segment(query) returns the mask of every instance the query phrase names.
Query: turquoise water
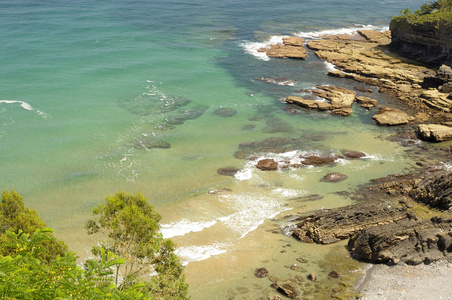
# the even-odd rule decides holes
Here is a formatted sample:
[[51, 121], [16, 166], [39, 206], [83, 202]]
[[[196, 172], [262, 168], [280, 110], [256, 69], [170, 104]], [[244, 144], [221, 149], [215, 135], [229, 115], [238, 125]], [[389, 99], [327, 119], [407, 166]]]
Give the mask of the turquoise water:
[[[211, 275], [211, 271], [219, 265], [234, 265], [231, 261], [254, 264], [245, 252], [251, 247], [259, 248], [262, 229], [271, 218], [292, 209], [308, 210], [347, 204], [347, 200], [335, 195], [336, 191], [351, 190], [372, 178], [402, 171], [413, 163], [404, 156], [404, 149], [397, 144], [381, 140], [378, 136], [391, 133], [391, 129], [378, 128], [370, 122], [373, 113], [356, 107], [353, 115], [345, 119], [317, 113], [289, 114], [281, 99], [299, 90], [321, 84], [333, 84], [353, 88], [353, 82], [325, 76], [328, 67], [311, 52], [306, 61], [282, 60], [262, 60], [249, 50], [275, 35], [296, 34], [309, 37], [321, 30], [343, 31], [370, 25], [378, 30], [387, 27], [391, 16], [408, 7], [414, 10], [424, 1], [284, 1], [175, 1], [0, 1], [0, 180], [2, 189], [14, 188], [77, 253], [83, 257], [93, 240], [85, 235], [83, 227], [93, 207], [107, 195], [122, 190], [133, 193], [140, 191], [162, 212], [165, 236], [174, 238], [180, 246], [179, 253], [187, 265], [187, 275], [196, 299], [203, 298], [202, 288], [224, 275], [238, 279], [242, 274]], [[336, 166], [265, 173], [256, 171], [247, 161], [233, 157], [240, 143], [259, 142], [271, 137], [304, 138], [303, 145], [297, 150], [312, 153], [339, 153], [344, 148], [363, 151], [369, 155], [365, 160], [340, 162]], [[318, 181], [331, 170], [349, 174], [347, 181], [332, 185]], [[307, 194], [322, 194], [324, 198], [303, 208], [290, 199]], [[296, 81], [294, 86], [280, 86], [261, 82], [260, 77], [290, 78]], [[236, 178], [217, 175], [217, 168], [235, 166], [244, 170]], [[225, 118], [214, 113], [219, 108], [235, 109], [236, 115]], [[157, 143], [171, 148], [142, 149], [148, 143]], [[207, 192], [227, 187], [233, 192], [213, 194]], [[298, 153], [288, 153], [285, 159], [294, 158]], [[250, 130], [242, 130], [247, 125], [255, 126]], [[375, 95], [382, 101], [386, 101], [383, 95]], [[320, 135], [321, 139], [313, 139], [312, 134]]]

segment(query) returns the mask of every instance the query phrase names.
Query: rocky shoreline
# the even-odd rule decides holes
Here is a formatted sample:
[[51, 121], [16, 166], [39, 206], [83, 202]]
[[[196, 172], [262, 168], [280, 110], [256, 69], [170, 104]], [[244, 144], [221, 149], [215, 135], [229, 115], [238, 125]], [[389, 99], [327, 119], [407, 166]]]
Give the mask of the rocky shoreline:
[[[326, 211], [321, 211], [294, 218], [284, 232], [305, 243], [331, 244], [348, 239], [348, 248], [352, 256], [359, 261], [377, 264], [398, 265], [417, 265], [452, 260], [452, 172], [446, 168], [431, 165], [431, 162], [450, 161], [450, 153], [444, 152], [430, 162], [419, 162], [420, 169], [416, 173], [390, 176], [378, 179], [360, 190], [355, 196], [356, 204]], [[371, 97], [357, 96], [357, 92], [338, 86], [317, 86], [315, 90], [301, 91], [309, 97], [289, 96], [284, 100], [287, 104], [298, 108], [321, 111], [345, 117], [352, 114], [355, 101], [367, 109], [378, 108], [373, 117], [375, 124], [382, 126], [393, 126], [408, 125], [403, 134], [413, 140], [418, 138], [432, 142], [452, 141], [452, 69], [446, 65], [433, 69], [408, 60], [389, 51], [391, 33], [360, 30], [358, 35], [325, 36], [322, 40], [307, 41], [306, 46], [320, 58], [334, 65], [337, 70], [329, 72], [329, 76], [351, 79], [374, 88], [358, 87], [354, 89], [363, 92], [370, 92], [377, 88], [379, 92], [393, 95], [401, 105], [397, 107], [378, 106], [378, 101]], [[292, 165], [270, 159], [255, 160], [256, 168], [266, 171], [310, 165], [334, 164], [337, 159], [360, 159], [361, 155], [352, 158], [344, 155], [328, 154], [312, 157], [300, 157], [300, 162]], [[263, 141], [260, 149], [257, 145], [241, 145], [235, 157], [253, 159], [253, 150], [281, 153], [290, 149], [290, 145], [299, 141]], [[283, 45], [262, 49], [269, 57], [302, 58], [304, 57], [287, 55], [289, 46], [292, 51], [295, 43], [299, 53], [304, 41], [294, 39], [286, 39]], [[272, 284], [276, 292], [290, 298], [299, 299], [296, 284]], [[351, 288], [331, 290], [331, 298], [347, 299], [342, 292]], [[329, 181], [333, 182], [344, 174], [329, 174]], [[362, 285], [349, 295], [357, 296], [363, 290]], [[315, 274], [310, 274], [307, 279], [315, 282]], [[282, 299], [276, 294], [268, 299]], [[266, 271], [260, 270], [255, 276], [260, 276]]]

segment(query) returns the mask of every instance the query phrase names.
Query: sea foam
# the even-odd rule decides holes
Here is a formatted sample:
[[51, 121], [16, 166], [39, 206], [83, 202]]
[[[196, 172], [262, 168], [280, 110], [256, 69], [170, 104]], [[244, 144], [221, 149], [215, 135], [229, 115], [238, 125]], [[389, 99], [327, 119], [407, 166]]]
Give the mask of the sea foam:
[[175, 252], [182, 260], [183, 265], [187, 265], [188, 263], [205, 260], [213, 256], [219, 255], [227, 252], [228, 244], [224, 243], [216, 243], [216, 244], [200, 246], [194, 246], [178, 247]]
[[165, 224], [161, 225], [161, 229], [160, 230], [162, 234], [164, 239], [171, 238], [177, 236], [182, 236], [188, 233], [193, 232], [198, 232], [210, 227], [216, 224], [217, 222], [216, 220], [201, 222], [191, 222], [188, 220], [184, 219], [175, 223]]
[[30, 104], [24, 101], [16, 100], [0, 100], [0, 105], [1, 103], [8, 104], [20, 104], [20, 107], [25, 108], [23, 109], [30, 111], [34, 111], [34, 109], [37, 113], [45, 118], [47, 118], [49, 115], [46, 113], [33, 108]]
[[323, 37], [321, 36], [330, 35], [355, 34], [360, 30], [368, 30], [381, 31], [381, 32], [385, 31], [389, 29], [387, 26], [382, 26], [366, 25], [356, 24], [355, 26], [351, 27], [342, 28], [334, 29], [330, 29], [318, 31], [306, 32], [302, 32], [294, 33], [295, 36], [301, 37], [307, 39], [319, 39]]

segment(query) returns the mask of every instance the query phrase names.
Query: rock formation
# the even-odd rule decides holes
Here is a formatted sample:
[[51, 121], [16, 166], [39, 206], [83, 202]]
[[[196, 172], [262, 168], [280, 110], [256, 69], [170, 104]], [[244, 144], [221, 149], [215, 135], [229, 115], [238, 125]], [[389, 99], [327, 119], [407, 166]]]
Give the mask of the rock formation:
[[261, 52], [265, 52], [268, 57], [277, 58], [286, 58], [305, 59], [307, 55], [307, 52], [303, 44], [305, 40], [301, 38], [295, 37], [284, 37], [283, 40], [283, 44], [277, 44], [271, 45], [265, 48], [262, 48], [257, 51]]
[[434, 124], [419, 124], [418, 127], [419, 134], [421, 138], [428, 141], [439, 142], [445, 141], [452, 140], [452, 127], [442, 125]]
[[390, 24], [390, 29], [392, 33], [392, 40], [390, 46], [392, 50], [412, 59], [425, 63], [439, 65], [444, 63], [452, 66], [452, 36], [450, 33], [452, 30], [452, 12], [447, 13], [434, 13], [422, 15], [401, 16], [393, 18]]

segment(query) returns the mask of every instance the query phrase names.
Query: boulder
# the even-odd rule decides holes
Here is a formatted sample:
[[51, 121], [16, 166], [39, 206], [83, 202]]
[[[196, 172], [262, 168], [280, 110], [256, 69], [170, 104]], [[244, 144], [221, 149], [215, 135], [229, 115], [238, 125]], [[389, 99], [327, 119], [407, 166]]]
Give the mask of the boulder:
[[255, 276], [259, 278], [263, 278], [267, 277], [269, 273], [267, 269], [265, 268], [260, 268], [255, 270]]
[[373, 117], [373, 118], [378, 125], [382, 125], [393, 126], [407, 124], [410, 120], [410, 116], [400, 110], [395, 108], [385, 107], [382, 106], [376, 113]]
[[329, 173], [323, 177], [322, 181], [331, 182], [337, 182], [342, 181], [348, 178], [348, 176], [344, 174], [333, 172], [335, 173]]
[[154, 148], [162, 148], [164, 149], [172, 147], [169, 143], [153, 136], [142, 136], [134, 139], [133, 147], [136, 149], [147, 150]]
[[452, 140], [452, 127], [436, 124], [419, 124], [418, 127], [419, 134], [422, 139], [435, 142], [440, 142], [445, 141]]
[[367, 155], [366, 154], [366, 153], [358, 151], [351, 150], [347, 150], [345, 149], [341, 151], [346, 158], [356, 159], [357, 158], [361, 158]]
[[283, 40], [283, 44], [286, 46], [291, 46], [302, 47], [305, 41], [303, 38], [291, 36], [292, 37], [284, 37]]
[[256, 166], [259, 169], [265, 171], [273, 171], [278, 169], [278, 164], [275, 160], [271, 159], [262, 159], [264, 160], [259, 160]]
[[296, 284], [292, 283], [287, 283], [279, 285], [278, 286], [277, 290], [287, 297], [292, 299], [297, 297], [298, 295], [298, 293], [296, 289]]
[[338, 157], [332, 156], [323, 156], [325, 157], [312, 155], [311, 156], [307, 156], [301, 157], [299, 158], [303, 158], [302, 164], [307, 165], [317, 166], [326, 165], [330, 165], [335, 163], [336, 159], [338, 159]]

